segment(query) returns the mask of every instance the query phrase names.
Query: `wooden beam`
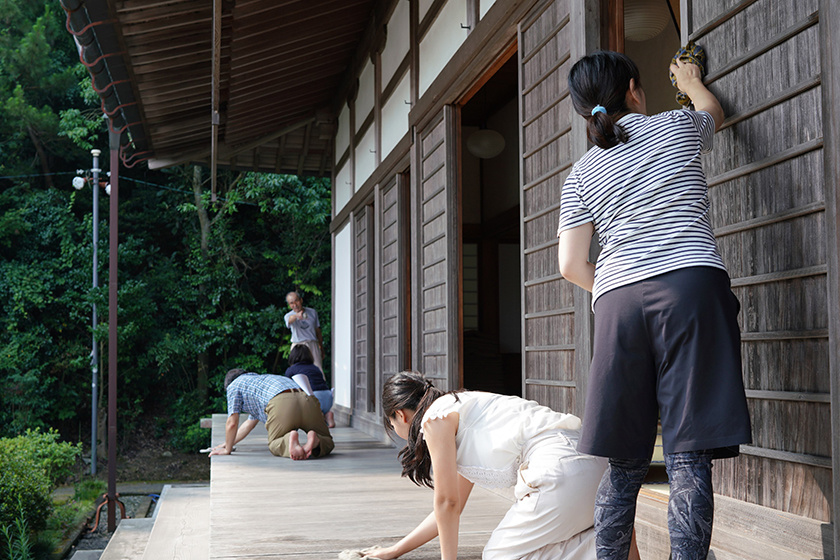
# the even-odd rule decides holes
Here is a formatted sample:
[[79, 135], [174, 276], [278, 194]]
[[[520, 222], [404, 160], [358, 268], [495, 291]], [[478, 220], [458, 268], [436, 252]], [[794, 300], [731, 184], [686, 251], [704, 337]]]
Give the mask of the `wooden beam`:
[[840, 33], [840, 7], [836, 0], [821, 0], [819, 5], [820, 11], [820, 55], [821, 59], [823, 133], [825, 138], [824, 161], [824, 176], [826, 211], [826, 248], [828, 272], [827, 283], [829, 350], [829, 373], [830, 379], [832, 442], [832, 482], [833, 558], [840, 556], [840, 226], [838, 222], [840, 218], [840, 115], [835, 109], [840, 93]]
[[285, 136], [280, 137], [280, 141], [275, 155], [275, 173], [279, 174], [282, 167], [282, 160], [285, 149], [285, 147], [287, 136], [283, 135]]
[[297, 175], [302, 175], [304, 166], [305, 159], [308, 154], [311, 136], [312, 122], [306, 125], [304, 133], [304, 140], [302, 152], [299, 155], [298, 160]]
[[211, 179], [211, 201], [216, 203], [218, 140], [218, 136], [220, 120], [219, 111], [219, 83], [221, 63], [221, 34], [222, 0], [213, 0], [212, 39], [212, 60], [211, 83], [211, 163], [210, 167]]

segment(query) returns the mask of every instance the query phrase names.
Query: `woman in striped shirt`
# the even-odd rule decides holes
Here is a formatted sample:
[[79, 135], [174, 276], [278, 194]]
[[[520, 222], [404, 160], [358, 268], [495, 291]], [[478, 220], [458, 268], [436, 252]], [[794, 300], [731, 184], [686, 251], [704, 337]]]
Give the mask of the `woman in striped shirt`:
[[[719, 101], [703, 84], [699, 67], [679, 61], [671, 67], [680, 89], [692, 98], [696, 111], [677, 110], [646, 117], [645, 96], [635, 64], [623, 54], [599, 51], [576, 62], [569, 75], [569, 87], [575, 110], [587, 120], [588, 139], [595, 145], [574, 165], [562, 190], [559, 235], [559, 266], [564, 278], [593, 293], [595, 320], [594, 349], [579, 451], [609, 458], [610, 465], [600, 485], [595, 510], [596, 547], [598, 559], [626, 560], [630, 546], [637, 495], [649, 465], [657, 430], [657, 420], [661, 419], [666, 466], [671, 487], [668, 512], [672, 559], [704, 559], [708, 553], [713, 515], [711, 459], [738, 455], [738, 444], [750, 442], [750, 425], [741, 375], [738, 301], [731, 292], [729, 278], [715, 242], [708, 216], [708, 191], [699, 156], [712, 148], [713, 135], [725, 117]], [[597, 233], [601, 251], [595, 265], [588, 260], [592, 233]]]

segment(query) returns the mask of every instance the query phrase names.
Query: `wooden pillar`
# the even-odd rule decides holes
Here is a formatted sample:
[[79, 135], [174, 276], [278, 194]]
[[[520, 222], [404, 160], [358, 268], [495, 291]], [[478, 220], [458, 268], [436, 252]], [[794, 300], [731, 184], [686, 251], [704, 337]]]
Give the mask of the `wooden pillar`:
[[837, 221], [840, 217], [840, 114], [836, 109], [837, 101], [840, 96], [840, 35], [837, 31], [840, 27], [840, 5], [834, 0], [821, 0], [820, 6], [821, 64], [824, 150], [827, 245], [827, 287], [829, 346], [830, 391], [832, 435], [832, 498], [833, 554], [836, 559], [840, 548], [840, 462], [840, 226]]

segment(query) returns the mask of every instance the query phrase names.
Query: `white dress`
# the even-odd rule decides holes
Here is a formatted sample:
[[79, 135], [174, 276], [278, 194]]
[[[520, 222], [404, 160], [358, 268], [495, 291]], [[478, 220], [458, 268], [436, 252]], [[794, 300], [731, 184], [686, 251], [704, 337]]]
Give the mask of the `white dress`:
[[445, 417], [454, 412], [460, 415], [456, 434], [457, 468], [460, 475], [480, 486], [490, 488], [513, 487], [516, 500], [489, 540], [483, 554], [484, 560], [595, 560], [593, 523], [595, 495], [607, 460], [578, 453], [575, 448], [581, 425], [579, 418], [518, 397], [468, 391], [442, 396], [429, 406], [423, 417], [422, 425], [432, 419]]

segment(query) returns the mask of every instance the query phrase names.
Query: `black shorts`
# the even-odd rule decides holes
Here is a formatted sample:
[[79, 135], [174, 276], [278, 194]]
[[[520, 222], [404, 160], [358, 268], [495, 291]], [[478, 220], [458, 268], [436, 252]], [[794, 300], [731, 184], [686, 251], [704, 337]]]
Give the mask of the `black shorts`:
[[737, 456], [737, 444], [751, 442], [751, 429], [741, 371], [740, 338], [737, 316], [740, 306], [731, 289], [726, 271], [710, 267], [691, 267], [677, 270], [612, 290], [599, 297], [595, 304], [595, 327], [593, 357], [588, 384], [582, 433], [578, 450], [589, 454], [615, 458], [651, 458], [658, 421], [661, 417], [664, 453], [713, 449], [715, 458]]

